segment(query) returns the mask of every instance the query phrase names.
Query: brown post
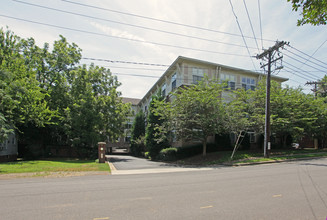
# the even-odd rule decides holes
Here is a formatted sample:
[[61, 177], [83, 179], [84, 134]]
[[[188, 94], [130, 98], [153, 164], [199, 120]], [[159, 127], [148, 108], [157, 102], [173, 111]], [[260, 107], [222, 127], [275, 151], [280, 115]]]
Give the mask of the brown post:
[[98, 142], [98, 155], [99, 163], [105, 163], [105, 155], [106, 143], [104, 142]]

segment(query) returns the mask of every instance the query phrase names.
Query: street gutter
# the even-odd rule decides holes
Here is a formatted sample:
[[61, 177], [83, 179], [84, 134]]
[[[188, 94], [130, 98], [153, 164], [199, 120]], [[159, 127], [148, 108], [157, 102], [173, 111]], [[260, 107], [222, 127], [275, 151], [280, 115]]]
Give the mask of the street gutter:
[[296, 158], [287, 159], [275, 160], [264, 161], [252, 162], [243, 162], [245, 163], [239, 162], [234, 163], [232, 162], [228, 162], [222, 163], [222, 165], [229, 166], [243, 166], [256, 165], [267, 164], [276, 163], [289, 162], [305, 160], [311, 160], [316, 159], [327, 158], [327, 156], [322, 156], [318, 157], [314, 157]]

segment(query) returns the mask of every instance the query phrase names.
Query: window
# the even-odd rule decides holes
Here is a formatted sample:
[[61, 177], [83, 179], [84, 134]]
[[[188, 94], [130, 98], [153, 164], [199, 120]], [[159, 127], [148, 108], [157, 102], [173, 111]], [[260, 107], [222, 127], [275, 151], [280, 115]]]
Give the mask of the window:
[[203, 77], [199, 76], [193, 75], [193, 84], [197, 84], [196, 85], [201, 81], [203, 80]]
[[227, 82], [227, 86], [225, 86], [231, 89], [231, 90], [235, 90], [235, 83], [236, 79], [235, 75], [224, 74], [222, 73], [221, 72], [220, 77], [221, 81], [223, 81]]
[[162, 96], [165, 97], [166, 95], [166, 84], [164, 84], [161, 89], [162, 93]]
[[175, 88], [176, 90], [176, 74], [175, 72], [172, 76], [172, 81], [171, 79], [172, 83], [172, 92]]
[[198, 84], [200, 80], [201, 81], [202, 81], [204, 77], [204, 69], [195, 67], [192, 68], [193, 82], [191, 83], [196, 84]]
[[248, 89], [255, 90], [256, 83], [255, 79], [247, 77], [242, 77], [242, 87], [246, 90], [250, 90]]
[[125, 125], [125, 129], [131, 129], [132, 128], [132, 124], [133, 123], [129, 122]]

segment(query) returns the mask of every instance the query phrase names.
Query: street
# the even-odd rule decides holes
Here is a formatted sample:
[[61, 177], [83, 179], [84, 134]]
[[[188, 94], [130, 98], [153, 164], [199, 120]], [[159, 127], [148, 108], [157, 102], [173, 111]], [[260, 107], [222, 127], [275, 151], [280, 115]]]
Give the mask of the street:
[[317, 159], [292, 162], [240, 167], [222, 167], [211, 169], [194, 171], [120, 175], [71, 177], [63, 178], [32, 178], [5, 180], [0, 180], [0, 208], [1, 218], [6, 220], [17, 219], [33, 220], [42, 219], [111, 219], [180, 219], [303, 219], [326, 219], [327, 213], [327, 159]]

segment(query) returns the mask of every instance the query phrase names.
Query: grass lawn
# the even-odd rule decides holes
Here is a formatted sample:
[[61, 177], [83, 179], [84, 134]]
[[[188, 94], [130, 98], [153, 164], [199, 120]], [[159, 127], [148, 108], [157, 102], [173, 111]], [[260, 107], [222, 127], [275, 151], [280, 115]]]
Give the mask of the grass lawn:
[[291, 149], [287, 150], [272, 150], [270, 154], [270, 158], [263, 158], [263, 152], [259, 151], [254, 151], [246, 150], [244, 151], [240, 150], [236, 152], [232, 160], [230, 158], [233, 151], [221, 151], [210, 153], [208, 153], [206, 157], [202, 157], [202, 155], [198, 155], [193, 157], [187, 158], [177, 161], [177, 163], [182, 164], [189, 165], [187, 164], [194, 165], [205, 165], [226, 164], [235, 165], [243, 163], [251, 163], [267, 161], [276, 161], [288, 159], [308, 158], [315, 157], [327, 157], [327, 149], [318, 149], [320, 150], [312, 149], [298, 149], [296, 150]]
[[106, 171], [110, 172], [110, 169], [107, 163], [96, 163], [92, 160], [66, 159], [45, 159], [43, 160], [20, 161], [12, 162], [8, 162], [0, 163], [0, 174], [18, 173], [43, 172], [73, 172], [94, 171]]

